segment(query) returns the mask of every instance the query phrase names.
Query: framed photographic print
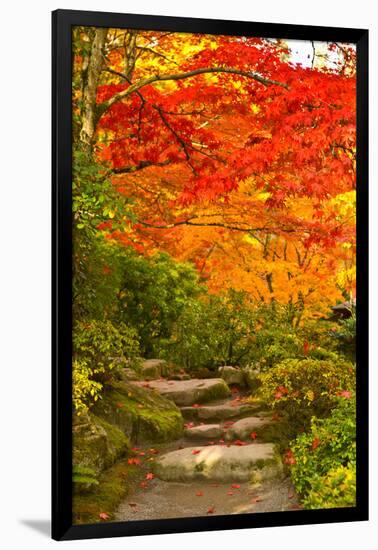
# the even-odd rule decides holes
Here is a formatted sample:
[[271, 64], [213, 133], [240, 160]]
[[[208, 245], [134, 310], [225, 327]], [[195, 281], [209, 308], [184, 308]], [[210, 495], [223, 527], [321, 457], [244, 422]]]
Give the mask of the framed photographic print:
[[367, 147], [367, 30], [58, 10], [53, 15], [53, 536], [56, 540], [364, 520], [368, 519], [368, 420]]

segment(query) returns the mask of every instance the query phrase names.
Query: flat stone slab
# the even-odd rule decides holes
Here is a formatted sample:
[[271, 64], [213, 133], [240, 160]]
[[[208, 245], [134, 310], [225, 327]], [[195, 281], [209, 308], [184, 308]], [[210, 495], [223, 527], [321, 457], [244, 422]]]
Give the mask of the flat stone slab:
[[196, 479], [201, 479], [221, 481], [251, 481], [255, 482], [278, 477], [282, 474], [282, 464], [277, 454], [273, 444], [267, 443], [263, 444], [253, 444], [242, 446], [228, 446], [218, 445], [202, 447], [190, 447], [170, 452], [160, 457], [154, 467], [156, 475], [161, 479], [167, 481], [188, 481]]
[[185, 431], [185, 435], [189, 438], [208, 439], [215, 439], [220, 438], [223, 434], [223, 428], [218, 424], [204, 424], [206, 425], [195, 426], [191, 428], [187, 428]]
[[238, 439], [249, 439], [252, 432], [258, 431], [265, 426], [271, 423], [271, 419], [266, 417], [259, 417], [247, 417], [237, 421], [231, 426], [227, 429], [226, 438], [227, 440]]
[[204, 405], [200, 407], [182, 407], [181, 410], [183, 417], [188, 419], [209, 420], [213, 420], [220, 421], [237, 417], [244, 414], [255, 412], [259, 407], [248, 404], [233, 404], [229, 401], [225, 403], [216, 405]]
[[137, 381], [132, 383], [152, 389], [172, 400], [179, 406], [187, 406], [226, 397], [230, 395], [230, 389], [223, 379], [219, 378], [211, 379], [196, 379], [175, 381], [171, 380], [153, 380], [148, 383]]

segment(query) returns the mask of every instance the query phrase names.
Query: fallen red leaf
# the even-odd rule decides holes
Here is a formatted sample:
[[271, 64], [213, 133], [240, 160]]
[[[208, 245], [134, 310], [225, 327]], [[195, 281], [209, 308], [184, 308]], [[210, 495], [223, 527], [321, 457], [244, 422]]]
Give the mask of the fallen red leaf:
[[154, 474], [152, 473], [147, 473], [146, 476], [146, 480], [152, 480], [154, 478]]
[[233, 496], [234, 493], [231, 491], [230, 491], [226, 494], [229, 496]]
[[257, 438], [257, 434], [256, 432], [252, 432], [250, 435], [250, 437], [253, 441], [254, 440]]
[[213, 514], [215, 511], [215, 507], [211, 507], [207, 510], [207, 514]]
[[240, 488], [240, 484], [233, 484], [230, 486], [234, 489], [239, 489]]
[[237, 446], [242, 446], [246, 445], [246, 443], [240, 440], [235, 440], [233, 444]]
[[196, 449], [194, 449], [193, 451], [192, 449], [192, 454], [195, 455], [199, 454], [201, 451]]
[[137, 465], [141, 464], [141, 460], [138, 458], [129, 458], [128, 460], [128, 464], [131, 465]]
[[148, 484], [147, 481], [141, 481], [140, 483], [140, 487], [144, 489], [148, 488]]
[[315, 450], [320, 444], [320, 440], [319, 438], [315, 438], [312, 443], [311, 448], [313, 450]]
[[99, 515], [99, 518], [104, 521], [109, 519], [110, 517], [110, 515], [109, 514], [105, 512], [101, 512]]
[[196, 496], [200, 497], [203, 496], [203, 492], [202, 491], [198, 491], [196, 494]]

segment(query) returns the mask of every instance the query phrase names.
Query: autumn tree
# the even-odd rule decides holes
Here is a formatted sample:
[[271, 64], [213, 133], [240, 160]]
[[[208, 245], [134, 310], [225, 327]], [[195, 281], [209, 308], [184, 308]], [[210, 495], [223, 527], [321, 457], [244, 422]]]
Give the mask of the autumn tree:
[[316, 57], [308, 68], [292, 62], [286, 42], [280, 40], [117, 29], [96, 29], [76, 28], [74, 32], [75, 45], [74, 88], [75, 137], [78, 148], [102, 168], [103, 177], [112, 182], [113, 189], [130, 203], [129, 213], [119, 204], [113, 203], [114, 208], [103, 208], [96, 227], [107, 236], [148, 255], [163, 249], [176, 258], [193, 262], [211, 290], [216, 293], [229, 287], [247, 290], [256, 301], [271, 303], [278, 301], [294, 307], [294, 322], [299, 323], [306, 307], [312, 312], [323, 310], [345, 293], [354, 293], [355, 221], [354, 216], [355, 160], [355, 53], [352, 46], [328, 43], [321, 62]]

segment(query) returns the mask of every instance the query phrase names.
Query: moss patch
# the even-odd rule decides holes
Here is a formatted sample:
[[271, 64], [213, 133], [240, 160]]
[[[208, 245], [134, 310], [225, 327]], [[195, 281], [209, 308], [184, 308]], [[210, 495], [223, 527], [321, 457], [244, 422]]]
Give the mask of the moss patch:
[[130, 494], [138, 481], [142, 478], [143, 472], [139, 467], [128, 464], [127, 460], [122, 460], [104, 472], [99, 479], [99, 484], [89, 494], [80, 494], [74, 493], [73, 502], [73, 520], [74, 524], [84, 524], [97, 523], [103, 521], [99, 514], [105, 514], [108, 516], [106, 521], [114, 521], [114, 514], [120, 502]]
[[115, 382], [104, 392], [102, 400], [97, 402], [93, 410], [98, 416], [108, 422], [117, 426], [135, 443], [139, 443], [147, 441], [156, 442], [162, 442], [179, 438], [183, 432], [183, 419], [180, 411], [173, 402], [158, 394], [125, 382]]

